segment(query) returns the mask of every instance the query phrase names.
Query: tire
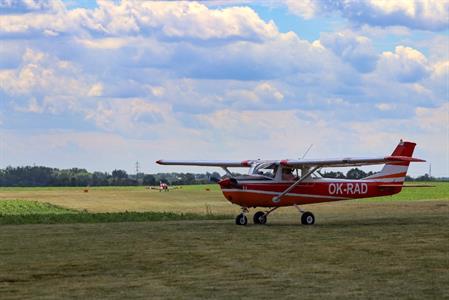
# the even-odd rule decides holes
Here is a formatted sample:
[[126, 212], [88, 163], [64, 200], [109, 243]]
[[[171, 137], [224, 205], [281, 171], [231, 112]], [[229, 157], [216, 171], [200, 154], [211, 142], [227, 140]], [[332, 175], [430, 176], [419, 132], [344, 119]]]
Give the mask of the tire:
[[244, 214], [240, 214], [236, 217], [235, 221], [237, 225], [246, 225], [247, 223], [247, 218]]
[[315, 223], [315, 219], [314, 215], [310, 212], [304, 212], [301, 217], [301, 223], [304, 225], [313, 225]]
[[254, 224], [259, 224], [263, 225], [266, 224], [267, 220], [267, 219], [264, 212], [260, 211], [259, 211], [255, 213], [253, 218]]

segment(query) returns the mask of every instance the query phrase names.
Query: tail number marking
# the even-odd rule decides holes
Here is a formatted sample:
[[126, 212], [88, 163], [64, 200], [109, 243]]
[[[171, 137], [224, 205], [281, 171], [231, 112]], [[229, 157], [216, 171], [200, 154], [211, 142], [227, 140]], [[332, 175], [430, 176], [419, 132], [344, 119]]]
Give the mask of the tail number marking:
[[330, 195], [334, 195], [353, 194], [351, 195], [358, 194], [366, 194], [368, 190], [368, 185], [365, 183], [331, 183], [330, 185], [329, 183], [328, 191]]

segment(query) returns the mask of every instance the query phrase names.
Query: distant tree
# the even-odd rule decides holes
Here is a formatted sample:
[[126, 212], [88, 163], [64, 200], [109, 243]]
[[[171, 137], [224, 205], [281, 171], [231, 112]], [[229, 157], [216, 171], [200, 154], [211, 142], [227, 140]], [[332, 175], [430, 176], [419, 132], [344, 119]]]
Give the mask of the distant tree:
[[430, 176], [428, 176], [430, 175], [426, 173], [425, 175], [420, 176], [415, 179], [417, 181], [433, 181], [436, 179], [434, 178]]
[[337, 172], [331, 171], [327, 171], [329, 172], [325, 172], [321, 173], [323, 177], [328, 178], [333, 178], [342, 179], [346, 178], [344, 174], [343, 173], [338, 171]]
[[155, 177], [152, 175], [146, 174], [148, 175], [144, 175], [143, 180], [143, 184], [145, 185], [152, 186], [157, 185], [157, 183]]
[[361, 179], [367, 176], [367, 172], [366, 174], [364, 171], [357, 168], [353, 168], [349, 170], [346, 175], [346, 178], [351, 179]]
[[108, 180], [111, 176], [110, 174], [101, 172], [94, 172], [92, 175], [90, 185], [93, 186], [105, 186], [109, 185], [109, 181]]
[[112, 171], [112, 177], [115, 179], [124, 179], [128, 178], [128, 175], [126, 171], [122, 170], [117, 170], [117, 169]]
[[142, 184], [151, 185], [156, 185], [160, 182], [179, 185], [188, 184], [210, 183], [210, 177], [222, 178], [218, 172], [201, 174], [185, 173], [167, 173], [149, 174], [138, 176], [130, 176], [123, 170], [115, 170], [110, 174], [103, 172], [95, 172], [91, 173], [84, 169], [78, 168], [64, 169], [60, 169], [38, 166], [13, 167], [9, 166], [4, 169], [0, 169], [0, 186], [100, 186], [114, 185], [125, 186]]
[[414, 181], [414, 178], [410, 177], [412, 176], [406, 175], [405, 180], [406, 181]]
[[183, 178], [184, 184], [194, 184], [196, 183], [195, 178], [195, 176], [191, 173], [186, 173]]

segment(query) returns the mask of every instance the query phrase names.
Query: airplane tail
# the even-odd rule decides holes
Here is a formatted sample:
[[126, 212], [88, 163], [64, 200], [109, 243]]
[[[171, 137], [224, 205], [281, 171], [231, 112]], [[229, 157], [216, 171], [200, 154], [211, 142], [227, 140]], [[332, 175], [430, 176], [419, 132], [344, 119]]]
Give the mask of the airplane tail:
[[[405, 160], [406, 161], [394, 162], [387, 162], [384, 166], [381, 171], [368, 177], [364, 178], [372, 181], [387, 183], [397, 184], [401, 184], [404, 182], [410, 162]], [[398, 156], [412, 158], [412, 157], [416, 143], [403, 141], [402, 139], [391, 155], [392, 156]]]

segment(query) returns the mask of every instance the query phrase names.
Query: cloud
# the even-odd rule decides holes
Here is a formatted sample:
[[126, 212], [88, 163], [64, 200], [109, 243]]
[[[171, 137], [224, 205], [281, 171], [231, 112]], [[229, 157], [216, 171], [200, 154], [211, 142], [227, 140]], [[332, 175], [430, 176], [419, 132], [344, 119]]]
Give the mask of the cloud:
[[173, 121], [171, 114], [171, 108], [169, 105], [157, 104], [141, 99], [129, 99], [125, 101], [118, 99], [106, 101], [98, 101], [95, 109], [89, 110], [84, 110], [86, 120], [94, 121], [97, 127], [109, 132], [120, 132], [126, 135], [140, 136], [144, 135], [150, 131], [154, 135], [158, 135], [157, 128], [166, 125], [166, 122]]
[[[162, 39], [191, 39], [195, 40], [222, 39], [229, 39], [259, 41], [272, 37], [277, 34], [277, 29], [273, 22], [265, 22], [259, 18], [256, 12], [248, 7], [234, 7], [212, 10], [202, 4], [195, 2], [160, 2], [134, 1], [130, 0], [118, 3], [107, 1], [98, 1], [98, 8], [91, 10], [80, 8], [69, 10], [58, 9], [38, 14], [5, 15], [0, 18], [0, 34], [37, 34], [53, 36], [69, 32], [76, 32], [80, 34], [100, 35], [108, 37], [139, 34], [158, 37]], [[64, 5], [57, 1], [59, 7]]]
[[379, 103], [375, 105], [377, 109], [379, 109], [381, 111], [390, 111], [396, 108], [396, 105], [391, 103]]
[[394, 1], [384, 0], [328, 0], [306, 1], [307, 2], [286, 0], [285, 2], [291, 12], [305, 18], [310, 18], [315, 15], [337, 13], [351, 21], [358, 24], [368, 24], [372, 26], [403, 26], [414, 29], [431, 30], [444, 30], [448, 28], [449, 24], [449, 0], [398, 0]]
[[[21, 64], [17, 69], [0, 69], [0, 90], [7, 94], [13, 101], [15, 107], [19, 110], [27, 110], [30, 112], [42, 112], [43, 109], [54, 113], [64, 111], [80, 105], [79, 102], [91, 93], [100, 93], [100, 85], [90, 84], [89, 76], [85, 76], [79, 68], [70, 61], [62, 60], [42, 52], [28, 48], [24, 53]], [[26, 107], [20, 109], [20, 105], [26, 102]], [[30, 109], [30, 107], [40, 107], [39, 109]], [[33, 101], [31, 106], [29, 101]]]
[[[449, 134], [449, 103], [445, 103], [440, 106], [435, 108], [416, 107], [415, 113], [416, 111], [417, 125], [421, 128], [427, 131], [437, 132], [443, 134]], [[449, 143], [449, 140], [445, 141]]]
[[[106, 155], [108, 149], [114, 148], [129, 160], [136, 152], [147, 160], [164, 156], [178, 157], [182, 148], [184, 158], [198, 159], [198, 152], [216, 159], [225, 157], [239, 159], [257, 156], [262, 158], [297, 157], [313, 142], [317, 149], [312, 153], [317, 157], [345, 155], [378, 155], [386, 143], [395, 144], [399, 138], [408, 135], [417, 140], [424, 139], [424, 131], [430, 135], [426, 139], [441, 148], [442, 142], [435, 137], [438, 133], [417, 124], [431, 119], [446, 99], [448, 69], [445, 39], [430, 39], [438, 34], [415, 35], [411, 29], [361, 27], [342, 28], [335, 32], [321, 33], [319, 40], [308, 42], [292, 31], [279, 31], [273, 21], [267, 21], [257, 14], [258, 7], [232, 7], [190, 2], [102, 1], [93, 9], [29, 9], [22, 12], [0, 16], [0, 61], [0, 101], [2, 126], [12, 129], [7, 142], [23, 149], [17, 154], [10, 148], [11, 162], [26, 164], [26, 158], [50, 162], [59, 151], [80, 152], [79, 156], [95, 165], [95, 159], [89, 158], [103, 155], [118, 164], [124, 164], [125, 158], [115, 153]], [[32, 138], [38, 131], [41, 138], [39, 157], [25, 152], [40, 140]], [[314, 7], [304, 17], [321, 13], [322, 2], [313, 1]], [[391, 34], [401, 38], [384, 44]], [[57, 162], [63, 164], [68, 157], [61, 155]], [[107, 169], [106, 158], [100, 168]]]
[[304, 18], [305, 19], [310, 19], [316, 15], [320, 10], [320, 1], [314, 0], [305, 0], [301, 1], [291, 0], [285, 0], [285, 3], [290, 11], [294, 14], [298, 15]]
[[415, 82], [419, 81], [428, 76], [430, 71], [426, 57], [419, 51], [410, 47], [401, 46], [397, 46], [394, 52], [387, 51], [382, 53], [379, 63], [379, 67], [382, 71], [385, 74], [389, 77], [405, 83]]
[[337, 56], [341, 57], [343, 61], [347, 62], [360, 72], [370, 72], [375, 68], [378, 56], [376, 54], [371, 42], [367, 37], [355, 34], [350, 31], [345, 31], [347, 32], [321, 33], [320, 42], [324, 46], [332, 50]]
[[227, 91], [223, 98], [226, 103], [231, 103], [235, 104], [239, 107], [245, 107], [248, 102], [250, 103], [250, 107], [256, 106], [260, 107], [264, 105], [264, 103], [269, 105], [272, 104], [276, 105], [281, 102], [284, 98], [283, 93], [277, 89], [274, 85], [268, 82], [261, 82], [251, 89], [235, 89]]
[[92, 85], [87, 94], [87, 96], [91, 96], [93, 97], [97, 96], [101, 96], [103, 92], [103, 85], [101, 83], [97, 83], [93, 85]]
[[33, 12], [58, 11], [64, 7], [60, 0], [55, 0], [51, 1], [33, 0], [0, 0], [0, 14], [15, 14]]

